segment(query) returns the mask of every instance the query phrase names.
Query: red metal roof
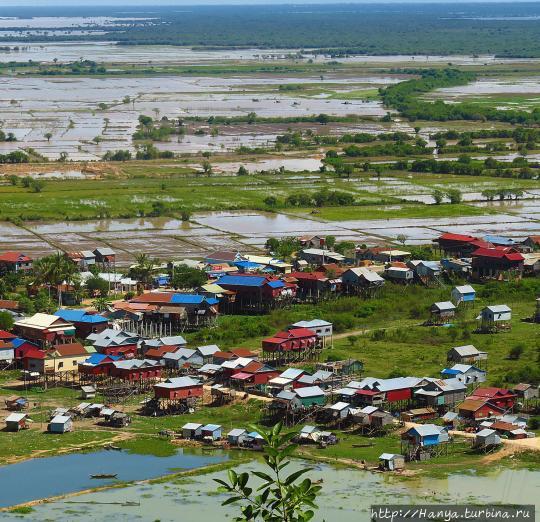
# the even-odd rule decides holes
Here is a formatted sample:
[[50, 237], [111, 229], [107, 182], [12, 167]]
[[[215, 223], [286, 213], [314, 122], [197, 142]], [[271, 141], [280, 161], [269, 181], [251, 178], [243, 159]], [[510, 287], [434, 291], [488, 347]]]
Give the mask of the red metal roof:
[[0, 254], [0, 261], [8, 262], [12, 263], [21, 262], [27, 262], [31, 261], [31, 258], [22, 253], [9, 251], [2, 254]]
[[135, 303], [170, 303], [173, 293], [171, 292], [148, 292], [150, 293], [143, 294], [132, 299], [130, 302]]
[[504, 247], [499, 247], [497, 248], [479, 248], [471, 254], [474, 257], [486, 257], [498, 259], [502, 259], [505, 258], [511, 261], [523, 261], [524, 257], [519, 253], [515, 252], [512, 248]]
[[477, 238], [472, 236], [458, 234], [448, 233], [444, 233], [437, 239], [440, 240], [444, 240], [459, 241], [467, 243], [472, 241], [477, 240]]
[[289, 277], [292, 277], [298, 280], [326, 280], [327, 278], [326, 274], [321, 272], [292, 272], [286, 275]]
[[495, 387], [486, 387], [484, 388], [479, 388], [475, 390], [471, 396], [471, 397], [491, 398], [495, 398], [503, 396], [509, 396], [513, 397], [516, 395], [509, 390]]
[[274, 338], [278, 338], [282, 340], [285, 339], [292, 339], [297, 338], [312, 337], [317, 335], [314, 331], [307, 328], [291, 328], [290, 330], [286, 331], [279, 332], [273, 336]]
[[231, 376], [231, 379], [242, 380], [246, 380], [252, 377], [252, 374], [243, 372], [240, 372]]
[[4, 330], [0, 330], [0, 339], [5, 340], [15, 339], [17, 336], [11, 333]]

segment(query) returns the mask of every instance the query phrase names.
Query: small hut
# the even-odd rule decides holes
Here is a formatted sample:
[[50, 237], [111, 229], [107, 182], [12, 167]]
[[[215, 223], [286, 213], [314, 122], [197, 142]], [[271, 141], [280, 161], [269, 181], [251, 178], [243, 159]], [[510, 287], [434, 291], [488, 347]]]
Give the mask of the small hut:
[[230, 445], [238, 446], [246, 436], [248, 431], [242, 428], [233, 428], [227, 435], [227, 439]]
[[453, 303], [449, 301], [443, 302], [437, 302], [433, 304], [430, 308], [431, 318], [434, 323], [441, 324], [448, 323], [455, 315], [456, 311], [456, 307]]
[[201, 432], [203, 425], [198, 423], [186, 423], [182, 428], [182, 432], [183, 438], [188, 439], [197, 439], [201, 437]]
[[64, 433], [73, 431], [73, 422], [70, 416], [66, 416], [58, 415], [52, 419], [48, 425], [48, 432], [53, 433]]
[[501, 444], [501, 440], [499, 435], [496, 430], [485, 428], [478, 432], [475, 436], [473, 447], [484, 450], [492, 448], [497, 446]]
[[87, 385], [89, 386], [81, 386], [81, 398], [86, 399], [88, 399], [95, 398], [96, 394], [96, 390], [94, 386], [93, 386]]
[[403, 469], [405, 465], [405, 456], [398, 454], [384, 453], [379, 456], [379, 469], [385, 471], [393, 471]]
[[207, 424], [201, 427], [201, 433], [202, 439], [215, 441], [216, 440], [220, 440], [222, 435], [222, 427], [219, 425], [211, 424]]
[[30, 427], [29, 424], [31, 421], [27, 413], [11, 413], [5, 420], [6, 430], [12, 432], [17, 432], [24, 429], [28, 429]]

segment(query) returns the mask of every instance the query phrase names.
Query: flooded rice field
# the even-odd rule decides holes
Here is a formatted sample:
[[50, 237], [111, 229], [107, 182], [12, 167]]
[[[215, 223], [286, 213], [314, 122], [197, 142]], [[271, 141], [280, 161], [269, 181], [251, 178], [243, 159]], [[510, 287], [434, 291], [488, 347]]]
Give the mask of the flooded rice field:
[[[405, 480], [395, 476], [350, 469], [341, 469], [317, 463], [309, 476], [314, 480], [322, 479], [323, 487], [317, 502], [319, 506], [315, 520], [339, 520], [343, 522], [355, 522], [369, 519], [369, 509], [372, 504], [398, 503], [402, 504], [435, 503], [443, 504], [472, 503], [486, 504], [495, 503], [538, 503], [538, 487], [540, 473], [532, 471], [494, 468], [482, 475], [467, 472], [450, 474], [442, 479], [415, 477]], [[161, 522], [178, 520], [179, 514], [184, 522], [197, 522], [201, 520], [225, 520], [237, 514], [238, 508], [220, 505], [228, 497], [216, 491], [215, 478], [226, 479], [226, 471], [221, 471], [208, 474], [175, 478], [170, 481], [156, 484], [137, 484], [123, 488], [90, 493], [35, 506], [31, 516], [36, 521], [54, 520], [65, 521], [76, 519], [81, 521], [112, 518], [119, 521], [144, 520], [154, 520], [158, 505]], [[262, 470], [262, 466], [254, 462], [238, 466], [237, 471], [252, 470]], [[290, 472], [300, 468], [304, 463], [293, 462]], [[3, 513], [6, 520], [17, 516]]]
[[[96, 78], [88, 77], [50, 78], [16, 77], [4, 78], [0, 98], [0, 117], [4, 129], [14, 133], [18, 141], [0, 143], [0, 153], [30, 146], [49, 159], [57, 159], [61, 152], [66, 152], [71, 160], [97, 160], [108, 150], [133, 149], [131, 137], [136, 128], [138, 115], [143, 114], [173, 118], [245, 115], [252, 112], [264, 117], [285, 117], [308, 116], [321, 113], [344, 116], [352, 113], [367, 116], [381, 116], [386, 114], [379, 101], [350, 100], [345, 103], [341, 99], [294, 96], [253, 91], [283, 84], [320, 83], [320, 77], [291, 77], [254, 78], [230, 77], [165, 77]], [[203, 150], [232, 150], [242, 145], [261, 146], [273, 143], [277, 134], [275, 130], [266, 134], [246, 127], [235, 131], [221, 129], [223, 134], [214, 137], [190, 135], [159, 144], [159, 148], [176, 152], [197, 152]], [[359, 84], [377, 87], [398, 80], [382, 76], [371, 76], [352, 79], [327, 77], [334, 86], [348, 81], [347, 89]], [[123, 103], [124, 97], [129, 97], [131, 103]], [[99, 135], [99, 142], [92, 141]]]
[[[128, 64], [163, 63], [174, 64], [218, 63], [224, 60], [245, 61], [263, 61], [268, 62], [289, 59], [290, 56], [302, 56], [304, 60], [312, 60], [319, 63], [337, 59], [329, 55], [315, 54], [308, 50], [292, 49], [259, 49], [255, 48], [236, 50], [227, 49], [221, 50], [194, 50], [188, 47], [161, 45], [143, 46], [126, 46], [118, 45], [114, 42], [57, 42], [29, 43], [22, 40], [18, 42], [9, 42], [10, 51], [0, 51], [0, 62], [19, 61], [32, 61], [44, 63], [53, 63], [55, 59], [60, 63], [77, 61], [81, 58], [101, 62]], [[456, 55], [443, 56], [439, 55], [358, 55], [339, 58], [339, 62], [377, 65], [381, 64], [450, 63], [457, 65], [471, 65], [537, 62], [539, 59], [523, 58], [500, 58], [493, 55], [482, 55], [478, 56]], [[16, 36], [16, 32], [8, 30], [14, 27], [28, 27], [24, 34], [32, 34], [44, 28], [40, 21], [42, 17], [30, 20], [0, 19], [0, 36]], [[104, 32], [89, 28], [93, 20], [83, 25], [79, 24], [79, 34], [89, 33], [98, 34]], [[70, 21], [62, 20], [57, 23], [56, 28], [64, 28], [72, 26]], [[117, 24], [118, 20], [108, 18], [109, 22]], [[73, 28], [69, 34], [75, 34]], [[56, 30], [63, 33], [65, 29]]]
[[540, 93], [540, 77], [533, 77], [525, 79], [486, 79], [482, 78], [475, 82], [462, 86], [443, 88], [437, 90], [435, 96], [452, 97], [458, 96], [500, 94], [513, 94], [532, 93], [536, 94]]
[[116, 250], [118, 267], [131, 265], [135, 252], [145, 252], [159, 258], [203, 258], [209, 251], [222, 249], [256, 253], [262, 249], [268, 237], [300, 236], [309, 233], [334, 236], [339, 240], [347, 240], [374, 245], [386, 243], [404, 234], [407, 244], [426, 244], [445, 231], [475, 235], [502, 234], [520, 237], [540, 234], [540, 198], [519, 201], [491, 202], [475, 201], [473, 205], [486, 209], [486, 215], [448, 217], [400, 218], [395, 215], [406, 207], [400, 204], [381, 206], [381, 210], [386, 210], [388, 217], [383, 219], [354, 219], [331, 221], [314, 214], [303, 215], [253, 211], [200, 212], [193, 215], [190, 222], [165, 217], [54, 222], [26, 221], [23, 228], [10, 223], [0, 223], [0, 250], [9, 250], [15, 247], [29, 255], [40, 257], [56, 249], [67, 251], [94, 249], [99, 246], [109, 246]]

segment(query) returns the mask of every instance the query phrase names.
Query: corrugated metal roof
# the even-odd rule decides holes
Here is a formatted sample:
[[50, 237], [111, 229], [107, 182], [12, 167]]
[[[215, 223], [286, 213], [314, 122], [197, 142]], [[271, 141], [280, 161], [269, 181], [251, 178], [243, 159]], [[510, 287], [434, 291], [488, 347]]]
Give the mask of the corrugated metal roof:
[[215, 282], [221, 286], [225, 285], [234, 286], [240, 286], [257, 287], [262, 286], [266, 283], [267, 279], [261, 276], [233, 275], [224, 275]]
[[59, 309], [53, 314], [67, 321], [89, 323], [93, 324], [98, 323], [108, 322], [108, 319], [98, 314], [88, 314], [85, 310], [81, 310]]
[[310, 387], [298, 388], [294, 391], [299, 397], [303, 398], [314, 397], [318, 396], [325, 395], [325, 392], [318, 386], [312, 386]]

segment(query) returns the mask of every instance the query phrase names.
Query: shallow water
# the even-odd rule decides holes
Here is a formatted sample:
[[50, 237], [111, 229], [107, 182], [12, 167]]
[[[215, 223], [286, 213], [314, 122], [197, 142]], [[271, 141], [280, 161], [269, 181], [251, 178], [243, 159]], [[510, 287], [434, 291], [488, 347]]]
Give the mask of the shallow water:
[[75, 454], [29, 460], [16, 464], [0, 467], [0, 507], [18, 504], [29, 501], [115, 483], [115, 479], [91, 479], [90, 474], [117, 473], [119, 481], [129, 481], [147, 479], [165, 475], [179, 470], [196, 468], [225, 461], [229, 457], [221, 452], [210, 455], [204, 455], [199, 451], [180, 449], [175, 455], [167, 457], [158, 457], [151, 455], [130, 454], [124, 451], [101, 451], [89, 453]]
[[[327, 465], [315, 464], [309, 475], [313, 480], [323, 478], [323, 488], [317, 503], [320, 507], [314, 520], [338, 520], [342, 522], [355, 522], [369, 520], [369, 505], [379, 503], [453, 503], [464, 502], [495, 503], [530, 503], [539, 500], [538, 489], [540, 473], [526, 470], [504, 470], [496, 468], [482, 476], [464, 473], [449, 475], [446, 479], [415, 478], [404, 481], [395, 476], [348, 469], [337, 469]], [[155, 520], [157, 516], [162, 522], [180, 519], [184, 522], [199, 522], [203, 520], [224, 520], [235, 515], [239, 509], [232, 507], [222, 507], [220, 503], [228, 497], [217, 493], [214, 478], [226, 479], [226, 472], [219, 472], [155, 485], [136, 485], [121, 489], [83, 495], [68, 500], [37, 506], [31, 516], [33, 520], [55, 519], [61, 521], [77, 519], [84, 521], [113, 517], [117, 520]], [[140, 506], [123, 506], [99, 504], [106, 502], [127, 502], [140, 502]], [[253, 463], [237, 467], [237, 471], [261, 469], [261, 464]], [[299, 469], [301, 465], [295, 461], [289, 470]]]

